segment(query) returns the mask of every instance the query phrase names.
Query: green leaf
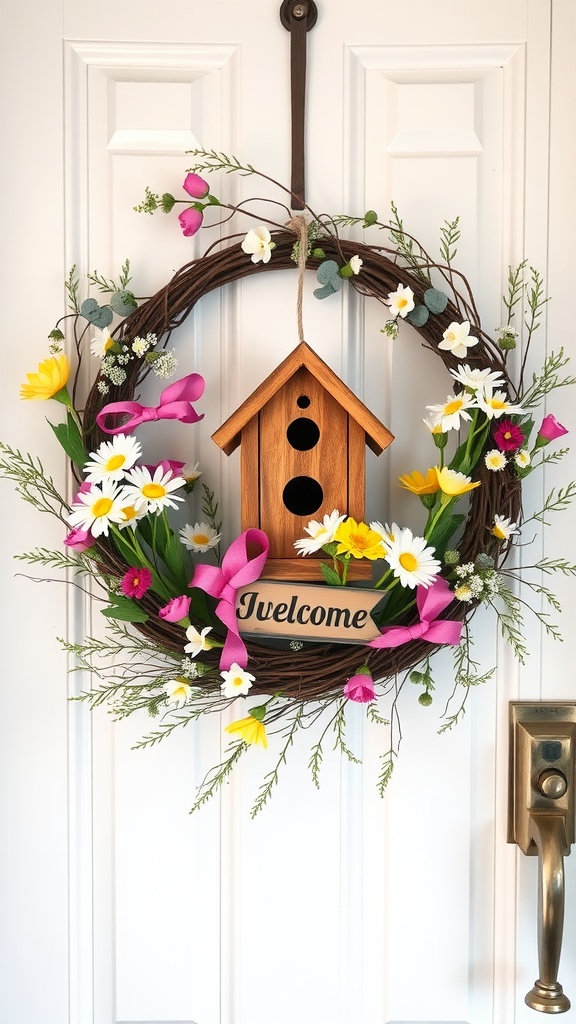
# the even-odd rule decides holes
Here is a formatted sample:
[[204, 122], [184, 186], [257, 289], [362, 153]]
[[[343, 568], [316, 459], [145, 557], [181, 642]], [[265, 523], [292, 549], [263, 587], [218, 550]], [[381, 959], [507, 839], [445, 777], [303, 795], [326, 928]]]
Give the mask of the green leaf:
[[171, 532], [166, 542], [163, 555], [166, 566], [178, 587], [185, 593], [189, 583], [184, 570], [184, 560], [183, 555], [185, 550], [179, 538]]
[[439, 314], [445, 310], [448, 303], [448, 296], [443, 292], [435, 288], [430, 288], [425, 291], [423, 296], [425, 304], [432, 313]]
[[339, 265], [333, 260], [325, 260], [320, 266], [317, 271], [317, 280], [321, 285], [325, 285], [331, 282], [335, 277], [337, 278], [339, 274]]
[[342, 582], [339, 575], [333, 567], [323, 562], [320, 562], [320, 568], [325, 581], [327, 583], [334, 586], [341, 586]]
[[129, 315], [137, 308], [137, 303], [132, 292], [127, 290], [122, 290], [113, 293], [109, 301], [113, 311], [121, 317], [125, 317]]
[[81, 434], [77, 424], [70, 412], [68, 412], [66, 422], [56, 425], [48, 422], [62, 447], [71, 460], [80, 468], [83, 468], [87, 458], [87, 454], [84, 447]]
[[429, 309], [424, 305], [421, 304], [416, 306], [412, 311], [407, 314], [406, 318], [414, 327], [421, 327], [426, 323], [429, 317]]
[[102, 614], [107, 617], [130, 622], [145, 622], [149, 616], [134, 600], [125, 596], [109, 593], [108, 597], [112, 603], [110, 607], [102, 610]]
[[338, 291], [342, 283], [341, 277], [337, 277], [321, 288], [315, 289], [313, 293], [316, 298], [321, 299], [327, 298]]
[[449, 542], [453, 537], [456, 531], [465, 518], [463, 514], [454, 514], [456, 515], [441, 516], [431, 536], [427, 538], [428, 543], [435, 548], [436, 556], [441, 557]]
[[88, 298], [82, 304], [80, 308], [80, 314], [97, 328], [102, 329], [110, 325], [113, 319], [113, 312], [111, 306], [100, 306], [95, 298]]

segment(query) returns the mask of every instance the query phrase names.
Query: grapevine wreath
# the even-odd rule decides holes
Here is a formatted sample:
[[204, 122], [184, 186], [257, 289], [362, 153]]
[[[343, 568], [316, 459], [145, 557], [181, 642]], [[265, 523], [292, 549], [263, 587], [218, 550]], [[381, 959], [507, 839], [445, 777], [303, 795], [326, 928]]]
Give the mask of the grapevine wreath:
[[[459, 230], [457, 220], [442, 228], [441, 263], [436, 263], [404, 229], [394, 206], [390, 224], [382, 224], [372, 210], [361, 217], [319, 217], [307, 206], [302, 216], [266, 226], [222, 240], [182, 268], [153, 296], [137, 305], [123, 275], [120, 286], [92, 274], [89, 282], [112, 294], [108, 307], [91, 298], [79, 303], [77, 280], [68, 278], [79, 367], [84, 334], [97, 325], [106, 337], [102, 365], [80, 414], [76, 410], [77, 372], [71, 398], [64, 377], [44, 386], [53, 369], [48, 359], [23, 387], [22, 398], [55, 397], [68, 407], [66, 424], [52, 428], [70, 456], [79, 492], [71, 504], [51, 497], [52, 510], [69, 526], [87, 525], [85, 512], [100, 484], [82, 484], [89, 467], [101, 469], [110, 439], [107, 410], [131, 408], [138, 400], [140, 386], [154, 365], [143, 339], [165, 350], [171, 337], [205, 295], [244, 278], [287, 269], [297, 274], [300, 299], [304, 273], [316, 273], [320, 286], [314, 295], [328, 299], [345, 284], [381, 304], [388, 319], [382, 332], [395, 339], [402, 321], [410, 323], [426, 349], [438, 356], [461, 389], [427, 423], [442, 467], [449, 429], [459, 427], [460, 444], [447, 467], [400, 478], [428, 509], [429, 522], [457, 504], [460, 515], [446, 516], [446, 529], [429, 534], [432, 574], [407, 584], [397, 572], [406, 602], [397, 604], [392, 628], [384, 612], [378, 628], [404, 632], [399, 645], [265, 642], [243, 637], [245, 663], [222, 665], [228, 626], [208, 588], [200, 603], [154, 584], [156, 531], [144, 522], [158, 519], [159, 508], [135, 506], [144, 521], [139, 549], [148, 579], [145, 587], [119, 527], [97, 531], [82, 545], [69, 542], [67, 559], [41, 549], [20, 557], [70, 570], [103, 586], [108, 593], [107, 623], [113, 634], [114, 668], [94, 668], [107, 649], [90, 637], [85, 645], [66, 645], [80, 666], [97, 672], [95, 689], [79, 695], [94, 707], [107, 702], [118, 718], [144, 708], [161, 722], [138, 746], [150, 745], [204, 714], [225, 709], [233, 699], [258, 696], [244, 720], [227, 727], [233, 738], [222, 763], [209, 771], [199, 789], [195, 807], [200, 806], [226, 778], [239, 757], [253, 743], [266, 744], [266, 729], [286, 739], [275, 769], [266, 776], [253, 813], [266, 803], [296, 728], [313, 723], [327, 709], [340, 751], [355, 761], [343, 738], [347, 700], [364, 702], [371, 721], [389, 724], [377, 711], [377, 698], [391, 694], [394, 720], [399, 692], [407, 678], [421, 685], [420, 703], [431, 703], [430, 656], [448, 643], [455, 646], [455, 685], [465, 689], [491, 675], [479, 675], [469, 648], [469, 623], [482, 602], [494, 607], [503, 633], [523, 660], [522, 605], [513, 588], [521, 582], [559, 608], [549, 589], [503, 566], [525, 523], [567, 506], [576, 491], [574, 483], [549, 495], [544, 510], [523, 520], [522, 479], [540, 465], [560, 459], [567, 449], [549, 452], [546, 445], [568, 431], [549, 414], [536, 431], [533, 410], [554, 388], [574, 382], [560, 373], [567, 360], [562, 353], [547, 355], [541, 373], [524, 383], [527, 350], [545, 303], [540, 275], [524, 262], [510, 273], [504, 303], [509, 317], [494, 341], [482, 328], [471, 287], [452, 265]], [[186, 235], [200, 228], [206, 210], [239, 212], [216, 199], [199, 173], [219, 169], [257, 174], [222, 154], [196, 150], [199, 161], [185, 178], [186, 201], [147, 193], [140, 210], [170, 212], [178, 201], [187, 205], [179, 220]], [[39, 463], [2, 443], [0, 469], [33, 504], [33, 488], [47, 500], [51, 484]], [[426, 589], [443, 588], [441, 623], [460, 623], [456, 639], [435, 640], [419, 628]], [[515, 383], [508, 369], [509, 354], [516, 346], [513, 316], [519, 312], [524, 324], [524, 356]], [[324, 549], [339, 566], [362, 554], [341, 541], [340, 525]], [[379, 557], [390, 558], [391, 527], [352, 523], [381, 546]], [[391, 244], [366, 244], [341, 236], [347, 226], [384, 232]], [[378, 786], [383, 790], [391, 774], [399, 740], [391, 735]], [[541, 574], [557, 570], [574, 574], [576, 568], [564, 560], [542, 560], [531, 568]], [[64, 336], [58, 327], [50, 334], [54, 362], [62, 366], [58, 348]], [[312, 749], [312, 775], [317, 784], [321, 742]], [[554, 636], [559, 636], [544, 612], [532, 611]], [[444, 473], [458, 482], [455, 490], [442, 490]], [[332, 524], [345, 522], [346, 509], [333, 511]], [[174, 542], [166, 525], [161, 555]], [[118, 667], [118, 647], [127, 650], [125, 667]], [[110, 334], [107, 329], [115, 312], [123, 317]], [[238, 692], [230, 688], [230, 673], [237, 673]], [[450, 727], [461, 715], [463, 703], [444, 727]], [[120, 373], [108, 372], [115, 352]], [[319, 550], [307, 540], [299, 552]], [[154, 669], [138, 667], [152, 657]], [[185, 647], [190, 631], [197, 642]], [[175, 601], [179, 614], [166, 612]], [[168, 481], [171, 472], [153, 478]]]

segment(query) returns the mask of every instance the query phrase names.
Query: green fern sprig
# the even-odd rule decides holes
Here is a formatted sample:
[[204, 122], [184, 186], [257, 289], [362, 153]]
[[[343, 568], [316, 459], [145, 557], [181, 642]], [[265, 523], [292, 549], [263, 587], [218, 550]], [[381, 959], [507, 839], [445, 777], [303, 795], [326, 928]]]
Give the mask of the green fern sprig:
[[251, 810], [251, 817], [254, 818], [265, 805], [271, 796], [272, 791], [279, 781], [279, 770], [281, 766], [286, 764], [288, 751], [293, 744], [295, 734], [301, 726], [304, 715], [304, 706], [300, 704], [295, 714], [289, 722], [287, 727], [282, 731], [281, 735], [286, 739], [274, 767], [264, 778], [255, 802]]
[[243, 176], [247, 176], [258, 173], [254, 167], [250, 164], [243, 165], [234, 155], [228, 155], [213, 149], [197, 148], [186, 152], [193, 156], [201, 159], [190, 168], [191, 173], [221, 171], [228, 173], [237, 173]]
[[249, 744], [242, 740], [234, 740], [226, 750], [229, 755], [218, 765], [211, 768], [198, 788], [196, 799], [190, 811], [191, 814], [200, 808], [219, 790], [229, 777], [240, 758], [249, 748]]

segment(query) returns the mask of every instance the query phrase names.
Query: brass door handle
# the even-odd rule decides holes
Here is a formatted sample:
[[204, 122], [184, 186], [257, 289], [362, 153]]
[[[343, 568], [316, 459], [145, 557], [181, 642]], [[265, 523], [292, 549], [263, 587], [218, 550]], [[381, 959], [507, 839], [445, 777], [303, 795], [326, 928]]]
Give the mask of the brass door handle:
[[510, 706], [510, 776], [508, 841], [517, 843], [526, 855], [538, 855], [538, 946], [539, 978], [524, 999], [528, 1006], [543, 1013], [559, 1013], [570, 1009], [570, 1002], [558, 981], [558, 974], [562, 944], [565, 899], [564, 876], [564, 857], [568, 855], [575, 838], [576, 736], [576, 702], [540, 703], [512, 702]]
[[562, 943], [565, 899], [564, 880], [564, 851], [566, 847], [565, 820], [562, 814], [534, 811], [531, 815], [530, 834], [537, 848], [539, 861], [538, 904], [538, 944], [539, 978], [525, 998], [525, 1002], [534, 1009], [544, 1012], [564, 1012], [570, 1008], [570, 1003], [557, 980]]

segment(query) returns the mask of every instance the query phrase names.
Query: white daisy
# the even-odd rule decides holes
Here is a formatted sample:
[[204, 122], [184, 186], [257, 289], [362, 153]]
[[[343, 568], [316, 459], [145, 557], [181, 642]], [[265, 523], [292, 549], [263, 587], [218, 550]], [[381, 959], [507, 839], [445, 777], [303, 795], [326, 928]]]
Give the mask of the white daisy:
[[246, 695], [249, 691], [255, 679], [255, 677], [241, 668], [237, 663], [233, 663], [229, 670], [220, 672], [223, 682], [220, 689], [223, 697], [234, 697], [238, 695]]
[[391, 313], [404, 318], [415, 308], [414, 297], [414, 293], [410, 287], [399, 284], [395, 292], [388, 293], [387, 298]]
[[167, 681], [164, 685], [164, 690], [168, 698], [172, 699], [180, 706], [184, 704], [190, 697], [192, 689], [189, 683], [182, 679], [174, 679]]
[[90, 343], [90, 349], [92, 356], [103, 359], [109, 350], [114, 344], [114, 340], [111, 336], [107, 327], [103, 329], [95, 329], [95, 333]]
[[134, 437], [121, 433], [116, 435], [109, 441], [104, 441], [95, 452], [90, 453], [90, 458], [94, 461], [88, 461], [83, 468], [88, 481], [98, 483], [106, 479], [118, 481], [135, 465], [142, 453], [141, 445]]
[[459, 429], [461, 424], [461, 420], [471, 420], [471, 416], [466, 410], [470, 407], [475, 408], [475, 396], [465, 391], [458, 394], [447, 396], [446, 404], [440, 405], [434, 405], [426, 407], [429, 412], [434, 413], [437, 417], [437, 423], [441, 428], [442, 432], [446, 432], [451, 429]]
[[190, 642], [184, 646], [185, 653], [190, 654], [193, 659], [200, 653], [208, 650], [213, 646], [212, 642], [208, 639], [207, 634], [211, 631], [212, 627], [208, 626], [199, 631], [195, 626], [191, 625], [186, 629], [186, 637]]
[[531, 456], [529, 451], [525, 449], [521, 449], [514, 454], [514, 460], [516, 464], [519, 468], [525, 468], [529, 466], [531, 462]]
[[374, 521], [370, 523], [370, 529], [379, 535], [382, 539], [383, 544], [386, 548], [396, 540], [399, 538], [401, 532], [400, 528], [394, 521], [391, 526], [387, 524], [384, 525], [378, 521]]
[[315, 520], [310, 521], [304, 531], [309, 534], [309, 538], [303, 538], [295, 541], [294, 545], [299, 554], [306, 555], [319, 550], [325, 545], [332, 542], [336, 531], [338, 527], [344, 520], [347, 516], [339, 514], [338, 510], [333, 510], [332, 513], [324, 515], [322, 523]]
[[503, 374], [499, 371], [493, 371], [486, 369], [471, 368], [468, 364], [461, 364], [455, 369], [450, 369], [450, 374], [460, 383], [465, 387], [475, 391], [479, 388], [487, 384], [493, 386], [504, 384]]
[[507, 462], [505, 454], [498, 449], [493, 449], [485, 454], [484, 461], [487, 468], [492, 471], [501, 471], [506, 466]]
[[428, 588], [433, 582], [441, 567], [440, 561], [433, 557], [435, 547], [429, 547], [425, 538], [421, 537], [414, 537], [410, 529], [404, 528], [399, 531], [398, 537], [387, 546], [386, 558], [395, 576], [399, 578], [401, 585], [413, 589], [418, 585]]
[[110, 524], [117, 524], [123, 521], [124, 517], [122, 506], [122, 490], [114, 480], [104, 479], [101, 484], [93, 484], [88, 491], [78, 493], [71, 509], [68, 519], [70, 526], [88, 531], [95, 537], [103, 535], [108, 536]]
[[139, 510], [144, 509], [146, 513], [153, 513], [160, 514], [162, 510], [168, 507], [177, 508], [176, 502], [183, 502], [185, 497], [171, 493], [185, 485], [184, 477], [173, 475], [170, 470], [165, 472], [160, 465], [154, 471], [153, 475], [148, 467], [134, 467], [126, 476], [126, 483], [122, 492], [122, 500], [124, 505], [133, 505]]
[[188, 462], [182, 467], [181, 473], [187, 483], [189, 484], [194, 482], [202, 476], [202, 472], [199, 467], [199, 462], [197, 461], [194, 463]]
[[139, 520], [145, 516], [147, 511], [144, 506], [138, 508], [134, 505], [122, 505], [123, 520], [118, 524], [121, 531], [128, 527], [133, 530], [135, 530]]
[[478, 344], [478, 339], [469, 336], [470, 322], [466, 320], [460, 324], [456, 322], [452, 322], [443, 334], [443, 339], [439, 344], [439, 349], [451, 352], [455, 357], [459, 358], [465, 356], [468, 348]]
[[510, 519], [499, 515], [494, 515], [494, 523], [490, 533], [500, 540], [506, 541], [512, 536], [520, 533], [520, 529], [516, 523], [511, 521]]
[[492, 385], [485, 385], [483, 389], [477, 392], [476, 397], [478, 407], [483, 410], [489, 419], [495, 418], [499, 418], [504, 414], [510, 414], [519, 413], [523, 411], [520, 405], [516, 405], [510, 402], [505, 392], [501, 390], [494, 391]]
[[186, 524], [180, 531], [180, 539], [187, 549], [195, 552], [204, 553], [215, 547], [219, 543], [221, 536], [214, 528], [204, 522], [196, 522], [193, 526]]

